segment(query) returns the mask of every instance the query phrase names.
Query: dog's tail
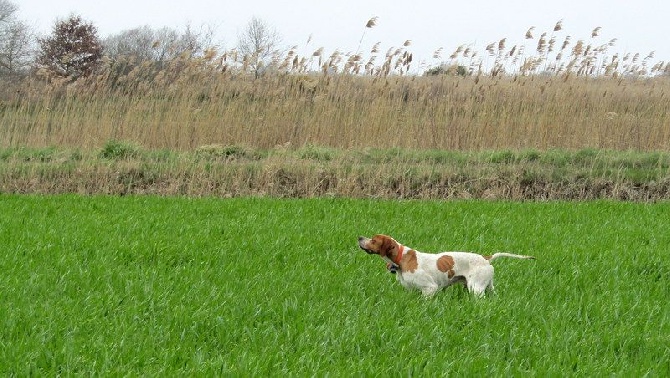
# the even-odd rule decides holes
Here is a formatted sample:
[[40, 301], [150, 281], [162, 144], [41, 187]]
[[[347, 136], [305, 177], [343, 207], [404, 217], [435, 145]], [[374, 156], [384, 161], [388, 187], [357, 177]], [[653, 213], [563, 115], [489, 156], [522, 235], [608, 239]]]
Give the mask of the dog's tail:
[[492, 261], [498, 258], [499, 257], [508, 257], [522, 259], [535, 259], [535, 257], [531, 256], [521, 255], [503, 252], [493, 253], [495, 254], [488, 256], [484, 256], [484, 258], [490, 261]]

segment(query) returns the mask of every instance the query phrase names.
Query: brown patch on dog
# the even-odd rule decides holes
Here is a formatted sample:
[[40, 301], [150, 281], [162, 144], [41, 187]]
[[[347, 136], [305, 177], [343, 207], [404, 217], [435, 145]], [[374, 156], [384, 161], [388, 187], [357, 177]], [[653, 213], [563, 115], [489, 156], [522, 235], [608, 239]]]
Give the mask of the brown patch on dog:
[[454, 261], [452, 257], [448, 255], [444, 255], [440, 257], [439, 257], [437, 261], [437, 266], [438, 270], [442, 272], [447, 273], [448, 277], [451, 278], [453, 277], [455, 273], [453, 269], [454, 265]]
[[484, 259], [488, 261], [492, 259], [491, 258], [494, 256], [490, 255], [483, 255]]
[[413, 273], [418, 268], [418, 264], [416, 252], [413, 250], [408, 250], [403, 256], [400, 262], [401, 272], [406, 273], [404, 272]]

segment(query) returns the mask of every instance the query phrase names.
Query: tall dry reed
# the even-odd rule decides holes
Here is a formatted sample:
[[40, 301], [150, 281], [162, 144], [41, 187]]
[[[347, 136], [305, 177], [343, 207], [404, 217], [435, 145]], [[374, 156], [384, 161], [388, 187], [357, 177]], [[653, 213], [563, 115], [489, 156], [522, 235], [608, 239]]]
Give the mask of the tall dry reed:
[[[191, 150], [203, 145], [217, 144], [268, 148], [280, 145], [294, 146], [315, 145], [341, 148], [388, 147], [455, 150], [585, 148], [653, 150], [670, 148], [670, 102], [668, 98], [668, 63], [651, 66], [650, 56], [611, 56], [608, 49], [614, 42], [599, 42], [600, 28], [593, 29], [591, 37], [575, 40], [564, 34], [560, 20], [549, 33], [530, 28], [524, 37], [536, 50], [504, 38], [485, 46], [489, 71], [483, 72], [484, 58], [469, 46], [460, 46], [450, 55], [448, 63], [458, 69], [435, 76], [406, 75], [414, 64], [409, 41], [384, 53], [376, 43], [369, 54], [327, 54], [320, 48], [308, 57], [300, 57], [295, 49], [274, 56], [268, 64], [268, 71], [258, 78], [244, 70], [245, 59], [232, 50], [219, 54], [211, 49], [199, 58], [185, 54], [167, 63], [108, 61], [97, 75], [73, 82], [45, 76], [33, 76], [16, 85], [0, 89], [0, 146], [64, 146], [90, 149], [99, 147], [110, 140], [127, 140], [148, 148]], [[367, 30], [376, 23], [375, 17], [365, 25]], [[656, 77], [643, 76], [652, 71]]]
[[109, 140], [129, 140], [146, 147], [186, 150], [213, 143], [264, 148], [287, 144], [295, 147], [309, 144], [343, 148], [361, 147], [475, 150], [508, 148], [512, 149], [587, 148], [654, 150], [670, 148], [670, 102], [668, 98], [668, 77], [644, 79], [524, 76], [510, 77], [391, 77], [295, 75], [270, 75], [257, 79], [232, 76], [218, 72], [199, 72], [164, 86], [158, 81], [132, 83], [134, 90], [102, 88], [90, 89], [90, 82], [78, 82], [54, 91], [44, 84], [35, 83], [3, 103], [0, 115], [0, 146], [48, 146], [99, 147]]

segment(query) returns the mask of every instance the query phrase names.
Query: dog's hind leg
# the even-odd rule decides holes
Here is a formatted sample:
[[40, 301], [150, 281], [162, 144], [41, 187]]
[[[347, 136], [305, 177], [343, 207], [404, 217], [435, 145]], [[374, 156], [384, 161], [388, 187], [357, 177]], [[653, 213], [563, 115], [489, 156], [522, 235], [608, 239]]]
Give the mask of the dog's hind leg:
[[486, 288], [486, 291], [493, 293], [495, 289], [493, 279], [493, 277], [492, 276]]
[[424, 297], [428, 298], [432, 297], [439, 289], [439, 286], [438, 286], [434, 284], [432, 285], [430, 285], [422, 287], [421, 290]]
[[493, 280], [494, 270], [493, 266], [488, 265], [480, 268], [475, 271], [467, 280], [467, 286], [470, 292], [480, 297], [484, 296], [485, 292], [488, 290], [493, 290]]
[[468, 288], [468, 290], [473, 294], [478, 297], [484, 297], [487, 286], [481, 284], [477, 282], [475, 282], [475, 283], [471, 285], [469, 283]]

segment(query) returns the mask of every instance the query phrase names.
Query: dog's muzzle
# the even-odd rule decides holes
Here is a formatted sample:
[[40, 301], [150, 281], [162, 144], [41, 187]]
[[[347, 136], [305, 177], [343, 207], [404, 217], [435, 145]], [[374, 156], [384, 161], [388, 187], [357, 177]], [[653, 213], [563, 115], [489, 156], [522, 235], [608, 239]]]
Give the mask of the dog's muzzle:
[[374, 254], [374, 252], [366, 248], [365, 246], [369, 240], [370, 239], [364, 238], [366, 237], [359, 236], [358, 241], [359, 247], [367, 253], [370, 254]]

